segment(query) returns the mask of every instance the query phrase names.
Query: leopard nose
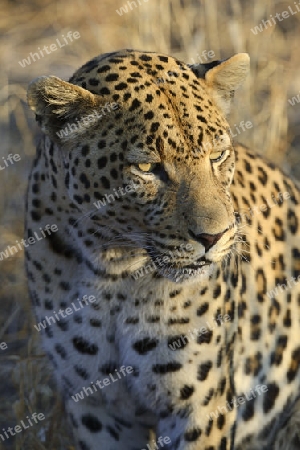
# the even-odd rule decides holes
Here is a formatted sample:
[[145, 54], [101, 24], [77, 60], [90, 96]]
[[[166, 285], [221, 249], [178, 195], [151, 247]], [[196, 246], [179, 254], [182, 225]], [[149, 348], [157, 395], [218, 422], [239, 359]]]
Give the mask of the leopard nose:
[[192, 238], [203, 245], [205, 249], [205, 253], [206, 252], [215, 245], [224, 234], [226, 230], [220, 233], [213, 235], [205, 233], [202, 233], [197, 235], [190, 230], [189, 229], [189, 233]]

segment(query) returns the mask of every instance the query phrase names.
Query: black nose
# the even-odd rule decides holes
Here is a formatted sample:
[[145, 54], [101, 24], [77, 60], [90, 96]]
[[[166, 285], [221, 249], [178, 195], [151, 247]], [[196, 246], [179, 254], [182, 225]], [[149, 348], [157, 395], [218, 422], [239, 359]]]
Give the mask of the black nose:
[[213, 235], [205, 233], [197, 234], [199, 235], [194, 234], [190, 229], [189, 233], [192, 238], [203, 245], [205, 249], [205, 253], [206, 252], [218, 242], [221, 237], [222, 237], [226, 230], [223, 232]]

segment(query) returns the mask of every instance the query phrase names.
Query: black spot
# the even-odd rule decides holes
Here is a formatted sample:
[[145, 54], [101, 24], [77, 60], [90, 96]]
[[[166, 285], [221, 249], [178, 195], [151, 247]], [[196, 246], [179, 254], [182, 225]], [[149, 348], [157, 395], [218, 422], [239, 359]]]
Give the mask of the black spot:
[[219, 284], [214, 288], [213, 293], [213, 297], [214, 299], [219, 297], [221, 293], [221, 286]]
[[224, 415], [223, 414], [219, 415], [219, 416], [217, 420], [217, 428], [221, 430], [224, 426], [226, 421]]
[[290, 209], [288, 209], [287, 216], [288, 226], [292, 234], [296, 234], [298, 230], [298, 219], [294, 211]]
[[116, 363], [111, 362], [103, 365], [99, 368], [99, 370], [102, 374], [107, 375], [111, 374], [116, 371], [118, 367]]
[[119, 441], [119, 435], [116, 430], [114, 430], [111, 426], [107, 425], [109, 426], [106, 426], [106, 428], [108, 432], [113, 439], [117, 441]]
[[123, 90], [127, 88], [128, 86], [126, 83], [122, 82], [117, 85], [115, 87], [116, 90]]
[[61, 288], [62, 289], [66, 291], [70, 291], [71, 290], [71, 286], [70, 283], [62, 281], [59, 284], [59, 285]]
[[149, 352], [155, 348], [156, 348], [157, 345], [159, 341], [156, 339], [152, 339], [147, 337], [138, 341], [137, 341], [132, 345], [134, 350], [141, 355], [143, 355]]
[[268, 181], [268, 177], [266, 172], [262, 167], [258, 167], [258, 178], [260, 182], [264, 185], [266, 185], [267, 181]]
[[130, 112], [135, 110], [140, 106], [143, 104], [137, 99], [134, 99], [130, 107], [129, 106], [129, 110]]
[[145, 54], [142, 54], [140, 57], [141, 60], [146, 61], [152, 61], [152, 57], [149, 56]]
[[209, 304], [206, 302], [202, 304], [197, 310], [197, 315], [200, 316], [204, 314], [208, 311], [209, 307]]
[[254, 407], [254, 401], [250, 400], [252, 401], [247, 401], [244, 407], [243, 414], [243, 419], [244, 421], [248, 421], [252, 419], [254, 415], [255, 408]]
[[194, 386], [192, 386], [184, 385], [180, 390], [180, 399], [182, 400], [186, 400], [191, 397], [191, 396], [194, 392]]
[[69, 322], [63, 321], [61, 320], [57, 322], [56, 325], [63, 331], [68, 331], [69, 327]]
[[153, 96], [151, 94], [147, 94], [145, 101], [149, 103], [151, 103], [153, 100]]
[[84, 367], [79, 366], [75, 365], [77, 366], [74, 366], [74, 368], [76, 372], [79, 376], [85, 380], [86, 380], [90, 377], [89, 376], [87, 372], [86, 369], [82, 368]]
[[35, 211], [31, 211], [31, 216], [33, 221], [40, 221], [41, 219], [41, 215]]
[[106, 87], [102, 87], [104, 88], [101, 88], [99, 93], [103, 95], [108, 95], [110, 94], [110, 90]]
[[197, 343], [200, 344], [205, 344], [203, 343], [209, 344], [211, 341], [213, 334], [214, 333], [210, 330], [207, 330], [207, 328], [205, 333], [203, 333], [201, 332], [197, 337]]
[[81, 440], [79, 442], [79, 446], [80, 450], [90, 450], [90, 448], [86, 443]]
[[263, 410], [266, 415], [274, 406], [277, 397], [279, 393], [279, 388], [277, 384], [275, 383], [271, 383], [267, 385], [267, 389], [269, 389], [264, 393], [263, 402]]
[[181, 324], [186, 324], [190, 322], [190, 319], [188, 318], [170, 318], [168, 321], [168, 325]]
[[75, 349], [80, 353], [90, 355], [96, 355], [98, 352], [98, 346], [94, 344], [89, 343], [88, 341], [81, 337], [74, 337], [72, 341]]
[[153, 365], [152, 370], [155, 373], [163, 375], [167, 373], [179, 371], [182, 367], [182, 364], [177, 362], [168, 362], [170, 363], [162, 364], [157, 364]]
[[218, 388], [217, 388], [219, 393], [221, 394], [219, 395], [223, 395], [226, 387], [227, 381], [226, 383], [226, 378], [224, 377], [222, 378], [221, 379], [218, 384]]
[[193, 442], [197, 440], [198, 440], [201, 435], [201, 429], [197, 428], [193, 428], [195, 429], [188, 430], [184, 433], [184, 437], [185, 441], [189, 442]]
[[64, 348], [60, 344], [56, 344], [54, 348], [55, 348], [56, 352], [60, 355], [62, 359], [67, 359], [67, 353]]
[[82, 423], [87, 429], [93, 433], [100, 432], [102, 428], [102, 424], [98, 419], [98, 418], [91, 414], [84, 414], [81, 419]]
[[81, 173], [79, 178], [81, 182], [87, 190], [90, 186], [90, 182], [85, 174], [86, 173]]
[[295, 378], [299, 370], [300, 364], [300, 347], [297, 347], [292, 353], [292, 358], [289, 369], [287, 373], [287, 379], [290, 384]]
[[197, 378], [199, 381], [203, 381], [207, 378], [210, 371], [212, 367], [212, 363], [211, 361], [207, 361], [199, 365], [198, 369], [198, 373]]
[[102, 149], [106, 147], [106, 141], [104, 140], [100, 140], [97, 145], [99, 149]]
[[87, 156], [89, 153], [90, 149], [88, 145], [84, 145], [81, 150], [82, 157], [83, 156]]
[[91, 326], [94, 327], [101, 327], [101, 322], [100, 320], [95, 318], [91, 318], [90, 321], [89, 320]]
[[111, 82], [109, 81], [114, 81], [118, 80], [119, 76], [119, 74], [115, 73], [111, 73], [105, 77], [105, 81]]
[[154, 114], [153, 111], [151, 111], [147, 112], [145, 115], [144, 113], [144, 117], [146, 120], [150, 120], [154, 118]]
[[101, 182], [103, 186], [105, 189], [109, 189], [110, 187], [110, 183], [109, 179], [104, 176], [101, 177]]
[[153, 133], [157, 131], [160, 125], [160, 123], [158, 122], [153, 122], [151, 125], [150, 132]]

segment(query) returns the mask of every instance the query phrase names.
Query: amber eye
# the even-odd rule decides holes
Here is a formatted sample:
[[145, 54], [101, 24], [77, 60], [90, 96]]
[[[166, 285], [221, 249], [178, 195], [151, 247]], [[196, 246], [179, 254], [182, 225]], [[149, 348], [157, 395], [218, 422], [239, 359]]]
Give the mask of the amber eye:
[[154, 163], [141, 163], [143, 164], [138, 164], [138, 168], [143, 172], [151, 172], [156, 166], [156, 164]]
[[221, 160], [224, 156], [225, 155], [225, 151], [215, 151], [210, 153], [209, 157], [212, 162], [216, 162]]

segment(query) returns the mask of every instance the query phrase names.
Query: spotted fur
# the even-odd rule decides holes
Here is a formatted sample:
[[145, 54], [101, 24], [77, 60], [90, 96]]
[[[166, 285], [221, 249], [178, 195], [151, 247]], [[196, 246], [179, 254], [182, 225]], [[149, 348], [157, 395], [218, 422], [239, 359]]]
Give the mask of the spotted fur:
[[[293, 450], [299, 449], [300, 405], [299, 397], [300, 367], [299, 320], [300, 292], [300, 277], [299, 188], [277, 168], [247, 148], [233, 144], [226, 118], [234, 92], [247, 76], [250, 58], [243, 53], [222, 62], [191, 66], [163, 54], [125, 50], [99, 56], [83, 66], [66, 82], [54, 77], [42, 77], [32, 82], [28, 91], [28, 101], [43, 131], [29, 182], [26, 224], [26, 240], [48, 224], [56, 224], [58, 230], [26, 248], [28, 281], [38, 323], [49, 316], [72, 307], [73, 312], [43, 329], [43, 343], [52, 361], [73, 429], [78, 450], [137, 450], [146, 448], [153, 429], [157, 437], [170, 438], [163, 448], [170, 450]], [[95, 382], [120, 373], [122, 366], [132, 368], [126, 375], [96, 391]], [[76, 403], [71, 397], [88, 387], [95, 390]], [[106, 112], [95, 120], [86, 119], [99, 111]], [[114, 103], [118, 107], [105, 110], [105, 105]], [[94, 206], [99, 199], [104, 203], [100, 209]], [[70, 133], [61, 134], [62, 129], [72, 129]]]

